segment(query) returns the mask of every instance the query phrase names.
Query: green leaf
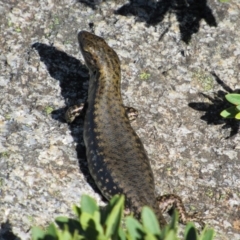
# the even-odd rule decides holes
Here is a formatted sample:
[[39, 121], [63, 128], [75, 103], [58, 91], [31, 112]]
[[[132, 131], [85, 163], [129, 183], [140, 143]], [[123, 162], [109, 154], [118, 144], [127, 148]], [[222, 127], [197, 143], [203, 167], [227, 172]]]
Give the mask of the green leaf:
[[224, 110], [220, 113], [221, 116], [225, 118], [234, 118], [236, 114], [240, 113], [239, 112], [236, 108], [237, 107], [233, 106], [229, 108]]
[[81, 200], [81, 208], [82, 212], [85, 212], [90, 214], [90, 216], [91, 214], [92, 216], [95, 211], [98, 211], [98, 207], [95, 200], [89, 196], [87, 195], [82, 195]]
[[240, 111], [239, 113], [235, 115], [235, 118], [239, 120], [240, 120]]
[[158, 221], [155, 214], [153, 212], [150, 208], [146, 206], [145, 208], [144, 206], [141, 214], [143, 225], [150, 233], [154, 235], [156, 234], [160, 234], [160, 230]]
[[58, 217], [54, 220], [60, 223], [64, 224], [68, 223], [69, 219], [70, 218], [64, 216], [60, 216]]
[[47, 228], [46, 234], [52, 236], [53, 237], [57, 237], [57, 232], [58, 232], [54, 224], [52, 222]]
[[130, 216], [126, 217], [126, 226], [128, 233], [130, 236], [129, 240], [130, 239], [143, 239], [144, 233], [143, 227], [134, 217]]
[[84, 239], [100, 239], [98, 240], [103, 239], [107, 239], [97, 231], [95, 223], [93, 219], [90, 219], [88, 222], [88, 226], [86, 230], [83, 234], [86, 238]]
[[163, 239], [166, 240], [177, 240], [178, 239], [174, 230], [171, 230], [167, 232], [167, 236]]
[[32, 240], [37, 240], [44, 239], [45, 232], [41, 229], [38, 227], [33, 227], [31, 230]]
[[103, 228], [100, 222], [100, 213], [101, 212], [98, 211], [94, 212], [93, 217], [93, 218], [95, 225], [96, 230], [102, 235], [103, 235]]
[[81, 208], [76, 205], [73, 205], [72, 209], [75, 214], [76, 214], [78, 218], [80, 218], [82, 210], [81, 212]]
[[[80, 221], [81, 227], [84, 229], [83, 234], [86, 238], [87, 239], [99, 239], [96, 237], [103, 237], [99, 231], [98, 232], [97, 224], [94, 220], [93, 216], [88, 213], [84, 212], [83, 212], [80, 217]], [[101, 239], [103, 238], [98, 238]]]
[[56, 223], [61, 230], [65, 230], [68, 229], [68, 230], [71, 234], [75, 234], [73, 233], [77, 230], [80, 233], [84, 232], [83, 231], [82, 226], [81, 226], [79, 221], [78, 220], [65, 217], [57, 217], [55, 220]]
[[116, 204], [120, 196], [118, 195], [116, 195], [112, 197], [106, 207], [102, 208], [100, 208], [101, 219], [101, 223], [102, 225], [106, 225], [106, 221], [109, 215], [113, 208]]
[[84, 231], [85, 230], [88, 228], [90, 220], [93, 219], [92, 215], [88, 214], [90, 213], [84, 212], [83, 212], [80, 217], [80, 223]]
[[85, 240], [85, 238], [82, 234], [78, 234], [80, 233], [76, 230], [75, 229], [73, 236], [72, 235], [72, 240]]
[[229, 0], [218, 0], [222, 3], [226, 3], [230, 1]]
[[154, 235], [149, 232], [147, 232], [145, 238], [147, 240], [158, 240]]
[[176, 233], [177, 229], [178, 217], [178, 213], [175, 209], [173, 216], [172, 215], [172, 219], [169, 225], [170, 229], [173, 229]]
[[199, 240], [212, 240], [214, 236], [214, 231], [211, 229], [209, 229], [205, 230], [204, 228], [203, 234], [202, 232], [201, 236]]
[[83, 228], [82, 235], [86, 237], [85, 239], [104, 239], [103, 230], [102, 226], [100, 224], [100, 219], [99, 212], [95, 212], [93, 215], [93, 216], [86, 212], [83, 212], [80, 217], [80, 223], [82, 230]]
[[58, 240], [73, 240], [72, 236], [71, 235], [68, 231], [69, 230], [63, 230], [60, 234], [59, 232]]
[[126, 240], [126, 235], [122, 228], [120, 227], [118, 230], [118, 239], [121, 240]]
[[236, 94], [232, 93], [233, 94], [228, 94], [225, 96], [227, 100], [231, 103], [235, 105], [240, 105], [240, 94]]
[[111, 235], [113, 239], [117, 237], [118, 231], [121, 221], [123, 213], [124, 200], [124, 196], [122, 194], [118, 199], [116, 203], [106, 220], [106, 235], [107, 237], [111, 237]]
[[195, 228], [193, 224], [192, 223], [188, 223], [186, 227], [185, 228], [184, 239], [187, 240], [197, 240], [197, 233]]
[[[178, 218], [178, 212], [175, 210], [172, 216], [171, 222], [163, 228], [161, 230], [161, 235], [160, 233], [161, 239], [164, 239], [165, 240], [165, 239], [168, 235], [170, 231], [174, 231], [173, 232], [175, 235], [173, 236], [176, 236], [177, 232]], [[174, 237], [173, 239], [175, 239]]]

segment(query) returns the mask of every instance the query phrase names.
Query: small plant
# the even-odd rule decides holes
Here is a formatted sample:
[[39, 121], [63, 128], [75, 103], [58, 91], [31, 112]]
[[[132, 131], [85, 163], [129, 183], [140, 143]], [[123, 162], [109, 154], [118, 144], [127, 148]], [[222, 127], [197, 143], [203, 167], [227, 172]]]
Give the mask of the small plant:
[[47, 115], [51, 114], [54, 109], [50, 106], [46, 106], [45, 109], [45, 111]]
[[54, 23], [55, 25], [59, 25], [60, 22], [58, 17], [55, 17], [54, 19]]
[[[119, 240], [179, 240], [177, 233], [177, 214], [174, 213], [171, 223], [164, 228], [160, 229], [156, 216], [149, 207], [144, 207], [141, 214], [141, 223], [132, 216], [123, 217], [124, 200], [124, 196], [119, 196], [117, 195], [113, 197], [105, 208], [99, 208], [94, 199], [86, 195], [82, 195], [81, 202], [81, 206], [74, 206], [73, 210], [76, 215], [75, 219], [64, 217], [59, 217], [55, 219], [57, 226], [53, 223], [50, 224], [45, 231], [44, 231], [38, 227], [32, 227], [32, 240], [80, 240], [84, 239], [89, 240], [112, 240], [110, 239]], [[214, 231], [210, 229], [204, 229], [200, 237], [198, 234], [195, 227], [191, 222], [185, 227], [184, 240], [213, 240]], [[124, 228], [122, 222], [124, 222]]]
[[4, 179], [2, 178], [0, 178], [0, 189], [4, 184]]
[[17, 32], [21, 32], [22, 31], [20, 27], [16, 27], [18, 28], [15, 28], [16, 33]]
[[0, 159], [1, 157], [4, 158], [8, 158], [10, 155], [10, 153], [6, 151], [4, 152], [0, 152]]
[[146, 72], [142, 72], [139, 76], [141, 80], [148, 80], [150, 78], [151, 74]]
[[240, 94], [236, 94], [232, 93], [233, 94], [227, 94], [225, 97], [227, 100], [229, 102], [235, 105], [231, 107], [224, 110], [220, 113], [221, 116], [225, 118], [234, 118], [240, 120]]
[[213, 89], [214, 85], [214, 81], [213, 77], [204, 71], [202, 70], [196, 70], [198, 71], [194, 71], [192, 76], [193, 78], [193, 83], [197, 84], [200, 87], [205, 91], [209, 91]]

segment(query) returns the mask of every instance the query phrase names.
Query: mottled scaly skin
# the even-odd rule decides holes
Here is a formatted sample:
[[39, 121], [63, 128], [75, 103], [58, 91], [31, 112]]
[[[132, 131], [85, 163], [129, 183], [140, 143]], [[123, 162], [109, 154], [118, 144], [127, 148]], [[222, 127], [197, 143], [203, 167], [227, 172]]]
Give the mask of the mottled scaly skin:
[[90, 79], [87, 106], [87, 110], [84, 123], [84, 141], [86, 146], [87, 158], [90, 172], [102, 194], [108, 199], [117, 194], [124, 194], [126, 199], [126, 206], [138, 217], [143, 206], [147, 205], [153, 208], [159, 220], [161, 226], [167, 224], [158, 206], [154, 191], [154, 180], [152, 171], [148, 158], [141, 141], [131, 126], [124, 108], [120, 88], [121, 74], [120, 61], [115, 51], [107, 45], [103, 39], [86, 31], [81, 31], [78, 36], [80, 48], [90, 73]]

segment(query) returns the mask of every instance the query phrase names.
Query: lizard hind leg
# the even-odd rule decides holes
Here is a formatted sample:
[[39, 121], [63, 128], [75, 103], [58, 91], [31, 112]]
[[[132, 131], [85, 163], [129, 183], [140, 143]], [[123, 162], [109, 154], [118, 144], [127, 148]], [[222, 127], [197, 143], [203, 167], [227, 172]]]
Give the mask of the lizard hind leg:
[[70, 123], [74, 121], [77, 116], [81, 115], [84, 111], [85, 104], [83, 103], [78, 104], [80, 105], [75, 105], [68, 108], [65, 114], [65, 119], [67, 123]]
[[165, 194], [167, 195], [160, 196], [156, 199], [162, 212], [168, 212], [173, 209], [175, 209], [178, 211], [179, 215], [179, 222], [186, 225], [188, 221], [189, 222], [196, 222], [202, 227], [200, 228], [204, 228], [205, 224], [202, 220], [198, 215], [198, 213], [188, 214], [185, 209], [184, 205], [181, 199], [178, 195], [172, 194]]

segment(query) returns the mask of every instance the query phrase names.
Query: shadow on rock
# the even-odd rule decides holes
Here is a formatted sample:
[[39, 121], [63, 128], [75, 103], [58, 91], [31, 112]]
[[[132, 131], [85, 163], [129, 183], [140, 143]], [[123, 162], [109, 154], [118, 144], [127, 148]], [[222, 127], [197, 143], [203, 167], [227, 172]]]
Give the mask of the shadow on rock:
[[5, 223], [1, 223], [0, 234], [0, 239], [3, 240], [20, 240], [20, 238], [15, 235], [12, 231], [12, 227], [8, 219]]
[[88, 6], [89, 7], [93, 8], [91, 9], [96, 9], [96, 6], [102, 2], [102, 0], [78, 0], [78, 2], [80, 2]]
[[[147, 23], [147, 26], [155, 26], [163, 21], [165, 15], [169, 14], [169, 18], [171, 13], [176, 15], [177, 20], [179, 24], [180, 34], [181, 32], [181, 38], [185, 43], [189, 43], [191, 39], [192, 34], [197, 33], [200, 27], [200, 21], [203, 19], [210, 26], [217, 26], [216, 20], [213, 14], [211, 8], [207, 4], [207, 0], [158, 0], [160, 1], [152, 0], [129, 0], [129, 3], [122, 6], [119, 9], [115, 10], [115, 14], [123, 15], [124, 16], [133, 15], [137, 17], [137, 21], [143, 21]], [[78, 0], [83, 3], [95, 9], [98, 4], [103, 1], [99, 0]], [[159, 40], [167, 33], [171, 25], [169, 20], [168, 27], [164, 30], [162, 34], [160, 35]]]
[[228, 128], [232, 128], [230, 134], [226, 139], [231, 137], [238, 133], [239, 127], [239, 121], [234, 119], [224, 119], [224, 118], [220, 116], [220, 112], [223, 110], [232, 106], [225, 98], [225, 95], [229, 93], [240, 93], [240, 89], [234, 90], [233, 90], [228, 86], [214, 73], [212, 73], [217, 83], [222, 86], [222, 88], [226, 91], [220, 90], [218, 92], [214, 93], [214, 96], [210, 96], [206, 94], [202, 93], [199, 93], [203, 96], [208, 99], [211, 103], [198, 102], [194, 102], [190, 103], [189, 104], [190, 107], [196, 110], [205, 112], [201, 119], [207, 122], [207, 124], [211, 125], [212, 124], [217, 125], [224, 124], [222, 128], [224, 129]]
[[77, 100], [81, 99], [86, 100], [87, 96], [88, 81], [89, 77], [87, 68], [78, 60], [59, 50], [52, 46], [40, 43], [35, 43], [31, 46], [37, 50], [41, 60], [46, 66], [49, 73], [51, 77], [59, 81], [61, 89], [61, 93], [65, 100], [66, 105], [70, 105], [75, 104]]
[[[59, 50], [52, 46], [40, 43], [35, 43], [31, 46], [37, 50], [41, 60], [46, 66], [48, 71], [52, 78], [56, 79], [59, 83], [61, 88], [61, 95], [64, 97], [67, 107], [58, 109], [52, 112], [52, 118], [62, 123], [66, 123], [64, 114], [65, 116], [66, 109], [70, 106], [80, 103], [85, 102], [87, 98], [88, 84], [89, 76], [87, 68], [78, 60]], [[69, 124], [69, 127], [74, 140], [77, 144], [76, 148], [79, 165], [80, 169], [84, 175], [87, 181], [92, 187], [95, 191], [99, 192], [99, 191], [90, 175], [88, 167], [85, 153], [85, 149], [83, 141], [83, 117], [78, 117], [73, 123]]]
[[203, 18], [209, 26], [217, 26], [216, 21], [211, 9], [207, 4], [207, 0], [161, 0], [157, 2], [152, 0], [151, 1], [137, 0], [130, 0], [130, 2], [118, 9], [115, 13], [126, 16], [130, 14], [136, 16], [137, 16], [137, 20], [144, 21], [150, 26], [154, 26], [162, 22], [166, 14], [172, 13], [176, 15], [177, 20], [179, 24], [179, 28], [181, 33], [181, 39], [187, 44], [191, 39], [192, 34], [198, 32], [200, 26], [200, 22]]

